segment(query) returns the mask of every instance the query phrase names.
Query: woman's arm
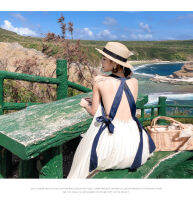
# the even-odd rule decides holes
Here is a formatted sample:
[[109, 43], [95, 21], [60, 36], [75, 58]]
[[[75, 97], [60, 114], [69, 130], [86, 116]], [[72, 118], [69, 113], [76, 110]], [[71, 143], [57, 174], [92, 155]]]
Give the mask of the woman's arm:
[[90, 106], [89, 102], [84, 99], [82, 99], [80, 105], [84, 107], [87, 111], [90, 114], [94, 116], [97, 110], [100, 103], [100, 99], [101, 97], [99, 89], [99, 76], [95, 76], [93, 80], [93, 90], [92, 103]]

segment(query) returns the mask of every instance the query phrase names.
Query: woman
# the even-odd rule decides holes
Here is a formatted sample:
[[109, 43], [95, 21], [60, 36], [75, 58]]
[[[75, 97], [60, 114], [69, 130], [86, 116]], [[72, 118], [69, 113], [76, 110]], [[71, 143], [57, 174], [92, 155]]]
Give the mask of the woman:
[[95, 174], [96, 172], [108, 169], [119, 169], [130, 168], [130, 170], [135, 170], [146, 162], [149, 157], [153, 155], [153, 151], [155, 150], [155, 146], [149, 134], [143, 128], [136, 116], [136, 102], [138, 94], [138, 80], [131, 77], [133, 68], [127, 59], [129, 56], [133, 55], [124, 44], [116, 42], [108, 42], [103, 50], [97, 49], [102, 55], [102, 65], [104, 72], [112, 71], [111, 75], [98, 75], [94, 78], [93, 85], [93, 93], [92, 102], [88, 99], [81, 99], [80, 105], [86, 109], [90, 114], [94, 116], [91, 125], [83, 137], [75, 153], [70, 171], [67, 178], [88, 178]]

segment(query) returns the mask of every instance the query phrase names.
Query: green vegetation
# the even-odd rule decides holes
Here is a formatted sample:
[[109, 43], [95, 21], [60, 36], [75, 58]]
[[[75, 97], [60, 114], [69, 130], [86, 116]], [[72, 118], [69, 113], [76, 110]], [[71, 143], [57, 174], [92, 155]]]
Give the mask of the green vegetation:
[[[188, 40], [184, 41], [120, 41], [124, 44], [132, 51], [136, 54], [130, 57], [131, 60], [149, 60], [156, 59], [176, 61], [179, 60], [188, 60], [192, 59], [193, 51], [193, 40]], [[33, 48], [39, 51], [41, 51], [43, 47], [43, 44], [50, 46], [52, 50], [47, 55], [52, 56], [63, 50], [57, 46], [55, 42], [43, 42], [42, 39], [44, 38], [32, 37], [27, 37], [21, 36], [13, 32], [5, 30], [0, 28], [0, 42], [17, 42], [23, 46], [27, 48]], [[98, 63], [101, 55], [94, 48], [98, 48], [102, 49], [105, 45], [107, 41], [82, 40], [80, 42], [82, 50], [85, 52], [91, 62]], [[5, 81], [5, 97], [6, 99], [11, 96], [12, 101], [25, 102], [44, 102], [40, 98], [33, 94], [29, 91], [20, 91], [20, 89], [14, 97], [11, 90], [11, 86]], [[71, 88], [68, 88], [68, 96], [72, 96], [82, 93], [79, 91], [75, 90]], [[76, 43], [78, 40], [71, 40], [72, 43]], [[149, 122], [144, 122], [144, 126], [147, 126]], [[186, 119], [179, 119], [179, 121], [186, 122], [182, 120], [188, 120]], [[193, 123], [191, 118], [189, 123]]]
[[[130, 57], [130, 60], [149, 60], [156, 59], [172, 61], [178, 61], [191, 60], [193, 57], [193, 40], [185, 40], [181, 41], [175, 40], [170, 41], [121, 41], [121, 43], [125, 44], [130, 50], [134, 52], [134, 55]], [[5, 30], [0, 28], [0, 42], [17, 42], [23, 46], [27, 48], [33, 48], [41, 52], [43, 43], [40, 37], [21, 36], [13, 32]], [[101, 55], [94, 48], [98, 48], [102, 49], [105, 45], [107, 41], [82, 40], [81, 39], [80, 43], [83, 50], [87, 55], [89, 60], [93, 62], [98, 63]], [[53, 47], [54, 51], [50, 52], [49, 56], [54, 56], [59, 51], [60, 51], [54, 42], [46, 42], [47, 45]], [[78, 40], [71, 40], [71, 42], [75, 42]]]

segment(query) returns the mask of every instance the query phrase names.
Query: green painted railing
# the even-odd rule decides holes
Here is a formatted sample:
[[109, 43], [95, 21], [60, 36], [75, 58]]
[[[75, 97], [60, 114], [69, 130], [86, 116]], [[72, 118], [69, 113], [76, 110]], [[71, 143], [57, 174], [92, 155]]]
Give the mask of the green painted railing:
[[[140, 108], [141, 110], [141, 115], [140, 119], [142, 123], [143, 122], [154, 119], [156, 117], [155, 114], [155, 109], [159, 110], [157, 116], [165, 116], [175, 118], [193, 118], [193, 115], [168, 115], [167, 112], [167, 108], [173, 107], [174, 108], [182, 108], [193, 109], [193, 105], [174, 105], [168, 104], [166, 103], [167, 99], [168, 98], [164, 96], [160, 96], [158, 100], [158, 104], [156, 105], [144, 105]], [[145, 111], [145, 109], [151, 109], [150, 116], [151, 117], [144, 117]], [[162, 119], [158, 120], [159, 125], [160, 124], [162, 124], [164, 120], [163, 121]]]
[[40, 76], [30, 75], [22, 73], [18, 73], [5, 71], [0, 71], [0, 115], [4, 114], [4, 110], [19, 110], [35, 104], [41, 104], [39, 103], [30, 102], [26, 103], [20, 103], [4, 102], [4, 91], [3, 84], [5, 79], [20, 80], [31, 82], [45, 83], [50, 84], [57, 84], [57, 100], [59, 100], [67, 97], [68, 93], [68, 87], [84, 92], [88, 92], [93, 91], [90, 89], [85, 87], [78, 84], [72, 82], [67, 79], [67, 61], [65, 60], [57, 60], [56, 73], [56, 78], [44, 77]]
[[[26, 145], [10, 139], [10, 136], [5, 138], [6, 134], [1, 134], [1, 138], [0, 142], [11, 145], [11, 149], [7, 150], [3, 145], [0, 148], [0, 177], [7, 177], [11, 165], [12, 153], [13, 147], [19, 151], [19, 156], [21, 159], [19, 163], [19, 177], [22, 178], [32, 177], [47, 178], [63, 178], [62, 167], [62, 145], [66, 142], [76, 137], [87, 130], [92, 119], [89, 118], [85, 121], [73, 124], [74, 122], [63, 130], [57, 132], [57, 134], [54, 132], [53, 136], [44, 141], [40, 139], [39, 143], [31, 143]], [[84, 92], [84, 93], [91, 92], [92, 90], [83, 86], [68, 81], [67, 76], [67, 62], [64, 60], [57, 60], [56, 78], [52, 78], [30, 75], [11, 72], [4, 71], [0, 71], [0, 114], [3, 114], [4, 110], [20, 110], [29, 106], [37, 104], [32, 102], [24, 103], [18, 103], [4, 102], [3, 95], [3, 83], [4, 79], [22, 80], [26, 81], [51, 84], [57, 84], [57, 100], [61, 100], [53, 102], [50, 104], [43, 104], [33, 110], [40, 109], [38, 113], [42, 110], [48, 110], [45, 114], [53, 114], [52, 119], [58, 120], [57, 114], [66, 115], [68, 121], [80, 118], [85, 116], [80, 116], [80, 113], [84, 113], [77, 104], [82, 96], [86, 96], [88, 94], [79, 95], [67, 98], [62, 102], [62, 99], [66, 98], [68, 94], [68, 87]], [[148, 94], [141, 99], [138, 100], [136, 104], [137, 108], [141, 110], [141, 115], [139, 119], [142, 123], [146, 121], [151, 120], [155, 117], [155, 109], [159, 109], [157, 115], [179, 118], [193, 118], [193, 115], [182, 116], [167, 115], [167, 108], [172, 107], [180, 108], [184, 107], [189, 108], [193, 108], [193, 106], [187, 105], [170, 105], [166, 103], [167, 97], [159, 97], [158, 105], [145, 105], [148, 101]], [[164, 155], [157, 153], [154, 160], [149, 160], [154, 163], [148, 167], [150, 171], [158, 161], [163, 158]], [[179, 154], [182, 155], [178, 162], [182, 162], [188, 159], [192, 156], [192, 152]], [[43, 162], [44, 166], [37, 173], [37, 163], [40, 158], [40, 154], [45, 160]], [[32, 116], [28, 113], [27, 119], [22, 122], [30, 127], [31, 121], [28, 119], [34, 120]], [[145, 109], [151, 109], [150, 117], [146, 117], [145, 113]], [[126, 175], [121, 175], [114, 173], [118, 178]], [[176, 163], [176, 159], [175, 156], [171, 163]], [[5, 130], [9, 123], [2, 123], [4, 124]], [[20, 155], [22, 152], [27, 153], [23, 157]], [[30, 107], [31, 113], [34, 107]], [[40, 124], [39, 128], [42, 128], [42, 124]], [[133, 177], [131, 173], [128, 177]], [[61, 105], [57, 107], [56, 103]], [[73, 103], [73, 112], [71, 109]], [[133, 175], [135, 179], [138, 176]], [[125, 169], [124, 173], [128, 174]], [[29, 157], [33, 152], [33, 156]], [[16, 130], [18, 124], [16, 124]], [[168, 166], [164, 167], [168, 169]], [[45, 113], [42, 114], [44, 117]], [[7, 117], [11, 120], [9, 117], [13, 115]], [[20, 113], [18, 112], [14, 114]]]
[[[44, 83], [51, 84], [57, 84], [57, 90], [56, 92], [57, 96], [57, 100], [63, 99], [67, 97], [68, 93], [68, 87], [87, 93], [93, 91], [89, 88], [87, 88], [83, 86], [72, 82], [68, 80], [67, 69], [67, 61], [65, 60], [57, 60], [56, 65], [56, 78], [45, 77], [25, 74], [23, 73], [19, 73], [4, 71], [0, 71], [0, 115], [4, 114], [4, 110], [20, 110], [29, 106], [37, 104], [42, 104], [33, 102], [22, 103], [4, 102], [4, 100], [3, 96], [4, 92], [3, 83], [5, 79], [20, 80], [32, 82]], [[166, 115], [166, 109], [169, 107], [182, 108], [193, 108], [193, 106], [189, 105], [171, 105], [166, 103], [166, 101], [167, 97], [162, 97], [164, 96], [159, 97], [158, 104], [156, 105], [145, 105], [148, 101], [148, 95], [144, 96], [144, 103], [139, 106], [136, 108], [141, 110], [141, 115], [139, 119], [141, 123], [146, 122], [144, 121], [152, 120], [155, 116], [155, 109], [158, 108], [158, 116], [166, 116], [176, 118], [193, 118], [193, 115], [185, 115], [187, 116], [182, 115], [178, 116], [172, 115]], [[145, 117], [145, 109], [151, 109], [151, 116], [149, 117]], [[162, 122], [164, 120], [158, 120], [158, 123]]]

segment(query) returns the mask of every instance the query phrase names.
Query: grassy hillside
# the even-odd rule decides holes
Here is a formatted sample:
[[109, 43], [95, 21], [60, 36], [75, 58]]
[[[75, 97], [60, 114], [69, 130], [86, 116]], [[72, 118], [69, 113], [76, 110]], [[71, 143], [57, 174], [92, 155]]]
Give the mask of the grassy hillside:
[[[121, 43], [125, 44], [130, 50], [134, 52], [135, 55], [131, 56], [129, 60], [148, 60], [157, 59], [174, 61], [189, 60], [193, 60], [193, 40], [185, 40], [183, 41], [173, 40], [171, 41], [121, 41]], [[42, 38], [39, 37], [21, 36], [13, 32], [5, 30], [0, 28], [0, 42], [18, 42], [23, 46], [29, 48], [33, 48], [41, 51], [42, 47]], [[100, 56], [98, 52], [95, 49], [95, 47], [102, 49], [105, 45], [107, 41], [80, 40], [80, 42], [82, 47], [88, 56], [90, 60], [98, 61]], [[48, 41], [48, 45], [54, 46], [55, 44]], [[53, 52], [53, 56], [57, 51], [57, 47], [55, 47], [56, 51]], [[74, 42], [77, 40], [73, 40]]]
[[[180, 60], [192, 60], [193, 58], [193, 40], [185, 40], [183, 41], [174, 40], [170, 41], [121, 41], [121, 43], [125, 44], [129, 49], [135, 53], [135, 55], [131, 56], [130, 59], [133, 60], [149, 60], [154, 59], [169, 60], [173, 61]], [[85, 41], [81, 41], [84, 46], [87, 46], [91, 48], [94, 47], [103, 48], [106, 43], [106, 41], [87, 41], [83, 40]]]

